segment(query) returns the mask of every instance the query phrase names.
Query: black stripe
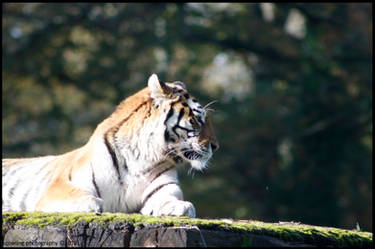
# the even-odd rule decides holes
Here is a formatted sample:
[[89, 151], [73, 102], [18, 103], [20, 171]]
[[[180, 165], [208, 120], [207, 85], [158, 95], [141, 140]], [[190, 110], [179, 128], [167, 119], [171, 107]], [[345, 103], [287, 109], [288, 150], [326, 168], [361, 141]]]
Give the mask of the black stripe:
[[156, 175], [149, 183], [150, 184], [160, 176], [166, 172], [174, 168], [175, 166], [176, 165], [171, 165], [173, 166], [170, 166], [166, 168], [157, 174]]
[[153, 195], [164, 187], [171, 184], [175, 184], [178, 185], [178, 183], [174, 182], [170, 182], [159, 186], [153, 190], [153, 191], [148, 194], [143, 203], [143, 204], [147, 203], [148, 199]]
[[134, 175], [137, 177], [141, 177], [141, 176], [149, 173], [160, 166], [166, 163], [166, 161], [160, 161], [160, 162], [154, 165], [153, 166], [153, 167], [140, 172], [141, 173]]
[[[8, 177], [10, 177], [15, 173], [10, 171], [11, 170], [7, 170], [6, 173], [3, 167], [2, 182], [2, 188], [4, 189], [10, 182], [5, 179]], [[7, 175], [11, 173], [12, 173], [11, 175]]]
[[110, 144], [108, 140], [108, 133], [106, 133], [104, 138], [105, 144], [111, 156], [113, 164], [116, 170], [118, 177], [118, 179], [121, 183], [121, 176], [120, 174], [118, 162], [115, 152]]
[[198, 122], [202, 125], [204, 125], [204, 123], [200, 117], [198, 118]]
[[69, 181], [71, 181], [71, 176], [73, 167], [70, 167], [68, 177]]
[[201, 111], [197, 110], [199, 109], [193, 108], [193, 111], [195, 111], [199, 113], [200, 115], [201, 113]]
[[94, 186], [98, 197], [101, 198], [101, 195], [95, 179], [95, 176], [93, 167], [91, 163], [90, 164], [92, 171], [92, 182]]
[[147, 100], [143, 102], [139, 105], [125, 118], [114, 127], [109, 130], [109, 131], [113, 130], [113, 134], [116, 134], [120, 127], [134, 114], [144, 105], [148, 103], [148, 100]]
[[29, 193], [29, 191], [26, 191], [23, 195], [21, 203], [20, 202], [20, 207], [21, 211], [26, 211], [25, 201]]
[[18, 185], [20, 181], [18, 180], [17, 180], [14, 185], [10, 188], [7, 194], [7, 203], [10, 208], [10, 209], [14, 209], [14, 203], [12, 206], [13, 201], [12, 201], [14, 197], [15, 197], [14, 192]]
[[172, 107], [171, 107], [167, 114], [166, 118], [164, 122], [164, 124], [166, 124], [168, 120], [174, 113], [174, 111]]
[[18, 178], [10, 189], [9, 188], [8, 195], [8, 199], [12, 198], [14, 196], [14, 192], [18, 185], [20, 181]]
[[189, 129], [181, 126], [179, 125], [177, 125], [173, 127], [172, 130], [178, 137], [180, 137], [177, 132], [176, 130], [179, 129], [186, 131], [186, 133], [193, 132], [195, 131], [193, 129]]
[[[179, 86], [186, 90], [186, 87], [184, 83], [180, 81], [176, 81], [175, 83], [174, 81], [174, 84]], [[181, 91], [180, 89], [179, 91]]]
[[180, 137], [178, 133], [177, 133], [176, 129], [180, 127], [177, 125], [173, 127], [172, 130], [177, 136], [179, 139]]
[[[22, 202], [21, 200], [20, 207], [21, 211], [26, 211], [27, 208], [25, 203], [27, 203], [27, 200], [31, 198], [31, 199], [35, 198], [35, 195], [39, 193], [41, 188], [45, 189], [44, 184], [47, 180], [48, 183], [50, 180], [50, 178], [48, 174], [48, 171], [45, 170], [45, 165], [44, 165], [34, 174], [41, 180], [38, 180], [38, 184], [31, 185], [30, 188], [27, 188], [26, 192], [23, 193]], [[17, 196], [20, 196], [22, 194], [17, 194]]]
[[[113, 148], [109, 142], [108, 136], [109, 137], [110, 132], [112, 135], [112, 136], [116, 136], [116, 134], [120, 128], [126, 121], [130, 119], [130, 117], [134, 114], [143, 106], [149, 102], [149, 100], [146, 100], [140, 104], [125, 118], [120, 122], [116, 124], [117, 125], [111, 128], [105, 133], [104, 137], [105, 143], [110, 154], [112, 159], [113, 164], [116, 170], [118, 177], [119, 182], [120, 180], [120, 184], [122, 184], [121, 176], [120, 172], [119, 163], [115, 152]], [[124, 166], [125, 170], [128, 170], [126, 163], [124, 163]]]
[[170, 135], [168, 131], [169, 130], [165, 130], [164, 134], [164, 138], [166, 142], [172, 141], [173, 143], [174, 141], [174, 139], [170, 137]]
[[[168, 112], [165, 120], [164, 123], [166, 126], [167, 121], [173, 116], [174, 112], [173, 107], [173, 103]], [[174, 140], [170, 135], [168, 130], [166, 129], [164, 133], [164, 137], [166, 142], [172, 141], [170, 142], [175, 142], [175, 138]]]
[[191, 108], [189, 108], [189, 116], [193, 116], [193, 113]]
[[184, 109], [181, 109], [179, 113], [178, 119], [178, 123], [179, 123], [185, 112]]
[[124, 161], [123, 168], [126, 170], [124, 171], [128, 171], [128, 167], [127, 166], [126, 161]]
[[41, 179], [38, 183], [38, 184], [33, 187], [32, 192], [30, 191], [28, 198], [33, 198], [33, 196], [37, 195], [42, 191], [44, 192], [48, 185], [50, 184], [52, 176], [47, 173], [49, 172], [44, 172], [44, 175], [40, 175]]
[[172, 131], [176, 134], [179, 139], [180, 137], [176, 130], [177, 128], [186, 129], [180, 126], [179, 125], [180, 122], [182, 117], [183, 117], [184, 113], [184, 109], [181, 109], [178, 116], [178, 120], [176, 125], [172, 128]]

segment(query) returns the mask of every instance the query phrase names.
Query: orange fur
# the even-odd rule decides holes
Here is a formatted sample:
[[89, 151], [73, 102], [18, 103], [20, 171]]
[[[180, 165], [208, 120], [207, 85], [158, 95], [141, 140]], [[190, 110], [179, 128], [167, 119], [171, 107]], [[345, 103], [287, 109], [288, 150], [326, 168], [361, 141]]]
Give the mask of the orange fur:
[[89, 194], [85, 191], [73, 186], [62, 179], [58, 178], [56, 180], [52, 182], [52, 183], [45, 192], [43, 196], [38, 202], [36, 206], [36, 211], [39, 211], [44, 210], [45, 207], [49, 205], [55, 201], [72, 200], [79, 199]]

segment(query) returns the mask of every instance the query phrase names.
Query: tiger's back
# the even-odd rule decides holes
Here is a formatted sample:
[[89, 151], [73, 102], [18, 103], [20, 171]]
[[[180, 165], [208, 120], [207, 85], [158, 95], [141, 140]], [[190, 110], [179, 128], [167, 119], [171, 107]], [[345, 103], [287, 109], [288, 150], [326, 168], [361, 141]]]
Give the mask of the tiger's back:
[[3, 159], [3, 211], [54, 211], [67, 212], [74, 211], [97, 212], [107, 211], [112, 212], [138, 212], [155, 215], [182, 215], [195, 216], [194, 206], [189, 202], [183, 200], [183, 195], [178, 182], [176, 166], [184, 161], [190, 163], [193, 168], [200, 170], [204, 168], [218, 146], [206, 108], [202, 107], [195, 98], [190, 95], [182, 82], [166, 83], [160, 82], [156, 75], [152, 75], [149, 79], [147, 87], [124, 100], [109, 117], [99, 124], [87, 144], [73, 151], [61, 155], [19, 159]]

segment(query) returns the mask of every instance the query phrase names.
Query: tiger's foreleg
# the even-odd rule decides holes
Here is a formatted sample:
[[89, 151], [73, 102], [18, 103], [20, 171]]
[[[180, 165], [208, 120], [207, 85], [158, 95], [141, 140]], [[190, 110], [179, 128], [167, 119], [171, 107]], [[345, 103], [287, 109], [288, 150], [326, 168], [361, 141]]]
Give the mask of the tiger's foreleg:
[[183, 201], [182, 199], [183, 194], [178, 184], [179, 183], [171, 182], [170, 183], [166, 183], [159, 186], [150, 191], [146, 192], [143, 197], [143, 208], [141, 209], [141, 213], [146, 215], [161, 216], [187, 216], [193, 218], [197, 215], [193, 204], [187, 201]]
[[38, 202], [35, 209], [36, 211], [51, 212], [90, 212], [101, 213], [103, 210], [103, 200], [94, 196], [87, 191], [76, 187], [69, 183], [56, 181], [56, 182], [49, 186], [42, 198]]

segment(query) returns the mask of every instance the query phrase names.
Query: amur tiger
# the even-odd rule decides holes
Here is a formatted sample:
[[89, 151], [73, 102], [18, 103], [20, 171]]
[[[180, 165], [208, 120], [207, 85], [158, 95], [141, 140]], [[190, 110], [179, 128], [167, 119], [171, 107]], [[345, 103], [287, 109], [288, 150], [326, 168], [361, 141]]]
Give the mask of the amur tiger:
[[183, 200], [183, 194], [177, 178], [176, 166], [184, 161], [190, 163], [192, 168], [200, 170], [204, 168], [218, 146], [206, 108], [201, 106], [194, 97], [190, 96], [183, 82], [165, 83], [159, 80], [155, 73], [148, 80], [148, 86], [121, 102], [110, 116], [99, 124], [93, 134], [85, 145], [66, 154], [31, 158], [2, 160], [2, 212], [13, 211], [76, 212], [119, 212], [132, 213], [139, 212], [146, 215], [160, 216], [165, 215], [196, 217], [196, 212], [192, 203]]

